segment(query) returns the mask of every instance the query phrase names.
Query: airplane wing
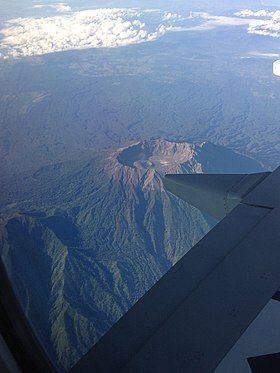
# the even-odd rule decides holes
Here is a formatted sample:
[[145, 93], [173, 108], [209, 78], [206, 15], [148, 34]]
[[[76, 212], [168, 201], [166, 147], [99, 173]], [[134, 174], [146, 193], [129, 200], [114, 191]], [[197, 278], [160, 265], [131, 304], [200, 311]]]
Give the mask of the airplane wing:
[[80, 373], [90, 371], [103, 373], [124, 372], [142, 373], [157, 372], [212, 372], [246, 329], [277, 291], [280, 285], [280, 166], [275, 172], [247, 175], [167, 175], [164, 181], [165, 187], [174, 194], [218, 218], [226, 217], [182, 258], [149, 292], [145, 294], [77, 364], [71, 371]]
[[280, 353], [276, 353], [274, 354], [264, 355], [255, 357], [251, 357], [247, 359], [249, 364], [252, 371], [252, 373], [260, 373], [264, 372], [275, 373], [279, 373], [280, 361]]

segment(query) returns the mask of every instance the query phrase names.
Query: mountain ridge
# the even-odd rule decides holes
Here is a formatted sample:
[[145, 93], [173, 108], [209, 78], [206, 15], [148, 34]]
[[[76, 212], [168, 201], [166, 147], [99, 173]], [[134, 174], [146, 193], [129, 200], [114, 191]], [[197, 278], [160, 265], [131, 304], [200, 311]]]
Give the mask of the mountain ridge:
[[40, 339], [53, 360], [59, 365], [61, 370], [68, 369], [174, 264], [213, 226], [214, 222], [194, 208], [165, 191], [162, 184], [162, 176], [168, 172], [241, 172], [262, 170], [257, 162], [210, 143], [192, 144], [183, 141], [179, 143], [161, 139], [153, 139], [134, 143], [94, 158], [72, 164], [60, 164], [41, 169], [36, 172], [32, 190], [17, 203], [6, 206], [6, 216], [1, 225], [1, 255], [6, 265], [16, 292], [28, 317], [34, 325]]

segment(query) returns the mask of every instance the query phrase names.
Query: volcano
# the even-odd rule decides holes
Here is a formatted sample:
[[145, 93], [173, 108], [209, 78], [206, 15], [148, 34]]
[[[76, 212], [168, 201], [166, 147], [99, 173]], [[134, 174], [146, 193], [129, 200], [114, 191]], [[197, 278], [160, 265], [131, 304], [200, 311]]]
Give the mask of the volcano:
[[166, 192], [163, 187], [162, 178], [166, 173], [196, 173], [213, 172], [217, 173], [234, 172], [238, 173], [262, 171], [260, 165], [253, 160], [225, 148], [208, 143], [192, 144], [185, 142], [173, 142], [163, 139], [154, 139], [134, 143], [107, 153], [74, 162], [62, 163], [40, 169], [27, 180], [26, 192], [14, 203], [2, 207], [5, 217], [1, 223], [1, 253], [16, 292], [27, 315], [51, 358], [62, 370], [70, 368], [150, 287], [200, 239], [209, 231], [214, 222], [194, 208]]

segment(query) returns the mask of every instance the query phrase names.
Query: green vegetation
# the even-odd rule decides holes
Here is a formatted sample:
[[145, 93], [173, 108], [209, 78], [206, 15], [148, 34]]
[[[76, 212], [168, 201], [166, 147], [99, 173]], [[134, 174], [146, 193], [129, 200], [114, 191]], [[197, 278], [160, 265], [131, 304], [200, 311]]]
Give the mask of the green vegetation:
[[256, 162], [227, 150], [208, 143], [199, 145], [172, 143], [162, 140], [154, 140], [93, 158], [44, 167], [24, 181], [18, 203], [5, 206], [1, 227], [2, 235], [2, 256], [6, 264], [13, 283], [27, 315], [51, 357], [65, 368], [71, 367], [147, 290], [209, 230], [213, 223], [198, 211], [164, 191], [160, 175], [168, 168], [168, 172], [225, 171], [244, 172], [247, 168], [255, 172], [261, 168]]

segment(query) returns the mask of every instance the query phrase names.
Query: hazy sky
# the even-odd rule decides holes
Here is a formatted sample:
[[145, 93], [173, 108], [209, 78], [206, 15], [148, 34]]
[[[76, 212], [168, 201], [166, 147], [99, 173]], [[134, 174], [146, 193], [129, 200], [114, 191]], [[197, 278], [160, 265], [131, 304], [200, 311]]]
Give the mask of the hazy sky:
[[[70, 0], [66, 3], [75, 8], [110, 7], [152, 7], [164, 9], [181, 9], [201, 11], [201, 10], [218, 12], [233, 9], [239, 9], [248, 7], [259, 8], [264, 1], [256, 0], [246, 0], [242, 1], [238, 0], [214, 0], [210, 1], [204, 0], [171, 0], [173, 1], [165, 0]], [[20, 14], [27, 14], [33, 5], [40, 4], [52, 4], [56, 2], [51, 0], [4, 0], [0, 0], [0, 8], [1, 10], [0, 19], [6, 17], [13, 16], [17, 16]], [[272, 3], [280, 6], [280, 0], [271, 0]], [[269, 0], [265, 0], [265, 4], [271, 1]]]
[[[16, 1], [6, 8], [6, 19], [0, 23], [0, 58], [13, 58], [42, 55], [50, 53], [71, 50], [95, 48], [110, 48], [155, 41], [170, 32], [203, 31], [214, 29], [218, 27], [231, 27], [246, 26], [248, 33], [269, 37], [280, 38], [280, 11], [269, 8], [245, 7], [242, 1], [242, 6], [222, 11], [221, 6], [218, 11], [205, 9], [201, 12], [197, 12], [197, 8], [192, 6], [190, 1], [186, 5], [180, 6], [181, 0], [174, 1], [170, 8], [170, 2], [162, 1], [129, 1], [130, 7], [126, 7], [127, 1], [117, 1], [103, 2], [99, 5], [100, 1], [87, 1], [80, 1], [77, 7], [77, 1], [58, 2], [44, 1], [31, 1], [23, 3], [21, 14], [14, 13]], [[205, 4], [201, 1], [195, 4]], [[223, 5], [227, 7], [227, 1]], [[165, 7], [168, 2], [168, 8]]]

